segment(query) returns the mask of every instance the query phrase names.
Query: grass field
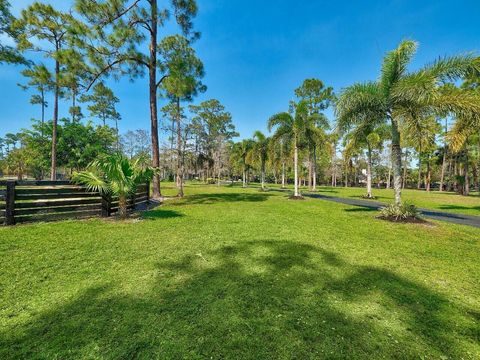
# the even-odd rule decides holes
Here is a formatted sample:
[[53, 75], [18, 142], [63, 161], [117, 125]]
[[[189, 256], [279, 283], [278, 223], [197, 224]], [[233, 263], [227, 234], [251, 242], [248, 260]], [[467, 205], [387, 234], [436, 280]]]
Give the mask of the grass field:
[[[256, 189], [191, 185], [186, 188], [187, 199], [169, 201], [159, 208], [144, 214], [143, 219], [118, 222], [98, 219], [30, 225], [0, 229], [0, 358], [87, 359], [375, 359], [379, 358], [418, 359], [480, 359], [480, 229], [441, 223], [432, 225], [395, 224], [375, 219], [376, 212], [313, 199], [292, 202], [280, 191], [261, 192]], [[174, 189], [166, 189], [164, 193], [173, 195]]]
[[[424, 208], [437, 210], [445, 212], [456, 213], [480, 216], [480, 197], [476, 192], [468, 196], [461, 196], [455, 193], [434, 191], [428, 192], [420, 190], [404, 189], [402, 193], [403, 200], [414, 204], [419, 207]], [[365, 188], [325, 187], [319, 187], [318, 192], [327, 195], [342, 197], [361, 198], [366, 192]], [[393, 189], [373, 189], [373, 193], [377, 201], [388, 203], [393, 202]]]

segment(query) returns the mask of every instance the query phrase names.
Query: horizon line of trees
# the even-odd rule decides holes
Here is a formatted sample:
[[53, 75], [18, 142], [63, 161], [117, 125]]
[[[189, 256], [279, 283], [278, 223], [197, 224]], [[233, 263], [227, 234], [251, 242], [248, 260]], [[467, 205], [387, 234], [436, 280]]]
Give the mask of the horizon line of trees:
[[[300, 196], [299, 185], [304, 184], [313, 192], [319, 183], [345, 186], [365, 184], [367, 197], [373, 197], [373, 187], [394, 188], [396, 205], [401, 203], [401, 190], [407, 186], [430, 190], [435, 187], [468, 195], [472, 187], [480, 189], [480, 58], [470, 54], [440, 58], [417, 70], [408, 70], [418, 44], [407, 39], [385, 55], [378, 80], [353, 84], [337, 93], [318, 79], [306, 79], [294, 92], [296, 100], [289, 102], [287, 111], [272, 115], [266, 124], [270, 134], [255, 131], [250, 138], [235, 142], [237, 136], [231, 115], [219, 101], [214, 99], [192, 104], [197, 95], [207, 90], [203, 82], [204, 68], [193, 47], [200, 35], [192, 26], [198, 10], [196, 1], [118, 0], [74, 0], [72, 10], [64, 13], [51, 5], [36, 1], [22, 11], [18, 19], [11, 16], [8, 0], [0, 0], [0, 32], [16, 42], [16, 46], [0, 45], [0, 64], [20, 64], [25, 81], [20, 87], [32, 93], [30, 103], [39, 107], [39, 119], [33, 121], [32, 127], [17, 134], [6, 134], [0, 140], [0, 167], [5, 173], [55, 179], [60, 169], [66, 177], [70, 171], [82, 169], [99, 154], [121, 151], [131, 158], [148, 155], [153, 168], [159, 169], [153, 180], [153, 197], [161, 196], [160, 179], [174, 179], [181, 197], [185, 179], [202, 179], [207, 182], [240, 179], [245, 187], [250, 180], [258, 180], [264, 190], [267, 182], [294, 183], [294, 196]], [[105, 82], [108, 77], [134, 79], [148, 77], [150, 130], [130, 131], [121, 136], [118, 125], [121, 117], [116, 108], [119, 100]], [[168, 23], [174, 23], [179, 34], [161, 36], [158, 32]], [[59, 101], [69, 101], [68, 116], [59, 117]], [[86, 105], [90, 119], [98, 119], [100, 126], [85, 120], [81, 107]], [[329, 120], [324, 113], [327, 108], [334, 108], [335, 119]], [[163, 130], [168, 137], [162, 144], [158, 133]], [[43, 59], [26, 57], [31, 52], [43, 55]], [[158, 109], [159, 98], [167, 100], [167, 105]], [[53, 101], [52, 117], [48, 117], [51, 97]], [[159, 111], [164, 121], [159, 123]]]

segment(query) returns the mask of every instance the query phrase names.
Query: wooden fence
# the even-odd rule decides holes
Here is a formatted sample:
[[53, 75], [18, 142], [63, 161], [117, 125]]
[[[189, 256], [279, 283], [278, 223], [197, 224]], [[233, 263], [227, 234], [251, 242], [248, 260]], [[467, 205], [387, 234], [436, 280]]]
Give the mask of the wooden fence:
[[[86, 187], [75, 184], [69, 181], [22, 181], [9, 180], [0, 182], [0, 224], [11, 225], [28, 222], [47, 221], [67, 219], [76, 219], [99, 216], [108, 217], [118, 211], [118, 197], [106, 197], [97, 192], [88, 191]], [[148, 202], [150, 198], [150, 184], [139, 185], [135, 194], [128, 199], [128, 208], [133, 209], [139, 204]]]

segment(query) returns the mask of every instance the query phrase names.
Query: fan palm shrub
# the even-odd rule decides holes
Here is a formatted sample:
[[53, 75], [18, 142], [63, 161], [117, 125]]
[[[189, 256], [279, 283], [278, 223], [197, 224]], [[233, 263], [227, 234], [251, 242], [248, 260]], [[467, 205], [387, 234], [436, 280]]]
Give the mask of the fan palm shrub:
[[131, 160], [119, 153], [102, 156], [95, 160], [89, 165], [88, 170], [74, 173], [72, 179], [76, 182], [85, 185], [89, 191], [98, 192], [106, 196], [117, 196], [119, 200], [119, 216], [123, 219], [127, 217], [127, 200], [130, 195], [134, 194], [138, 186], [152, 180], [154, 175], [158, 173], [157, 169], [145, 165], [145, 159], [141, 158], [135, 160]]
[[480, 103], [478, 94], [468, 90], [446, 85], [464, 77], [474, 71], [478, 71], [480, 67], [479, 61], [471, 55], [462, 55], [441, 58], [416, 71], [409, 72], [407, 68], [417, 50], [417, 42], [409, 40], [405, 40], [394, 50], [387, 53], [383, 60], [380, 79], [373, 82], [357, 83], [348, 87], [342, 91], [336, 104], [336, 115], [342, 121], [353, 122], [368, 120], [375, 126], [385, 123], [390, 124], [391, 134], [392, 161], [394, 180], [395, 203], [398, 207], [401, 203], [401, 194], [402, 178], [400, 125], [412, 118], [411, 114], [417, 112], [425, 114], [443, 116], [451, 115], [460, 118], [476, 118], [480, 112]]

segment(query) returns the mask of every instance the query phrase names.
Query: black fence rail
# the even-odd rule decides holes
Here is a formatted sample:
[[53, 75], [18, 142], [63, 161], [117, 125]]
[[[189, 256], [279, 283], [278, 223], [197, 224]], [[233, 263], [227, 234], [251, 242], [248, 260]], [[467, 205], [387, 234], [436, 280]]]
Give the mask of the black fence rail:
[[[118, 197], [106, 197], [97, 192], [88, 191], [86, 187], [67, 181], [20, 181], [9, 180], [0, 182], [0, 224], [11, 225], [22, 223], [71, 219], [78, 219], [99, 216], [108, 217], [118, 211]], [[128, 209], [134, 209], [137, 205], [148, 202], [150, 198], [150, 184], [142, 184], [137, 187], [137, 191], [128, 200]]]

